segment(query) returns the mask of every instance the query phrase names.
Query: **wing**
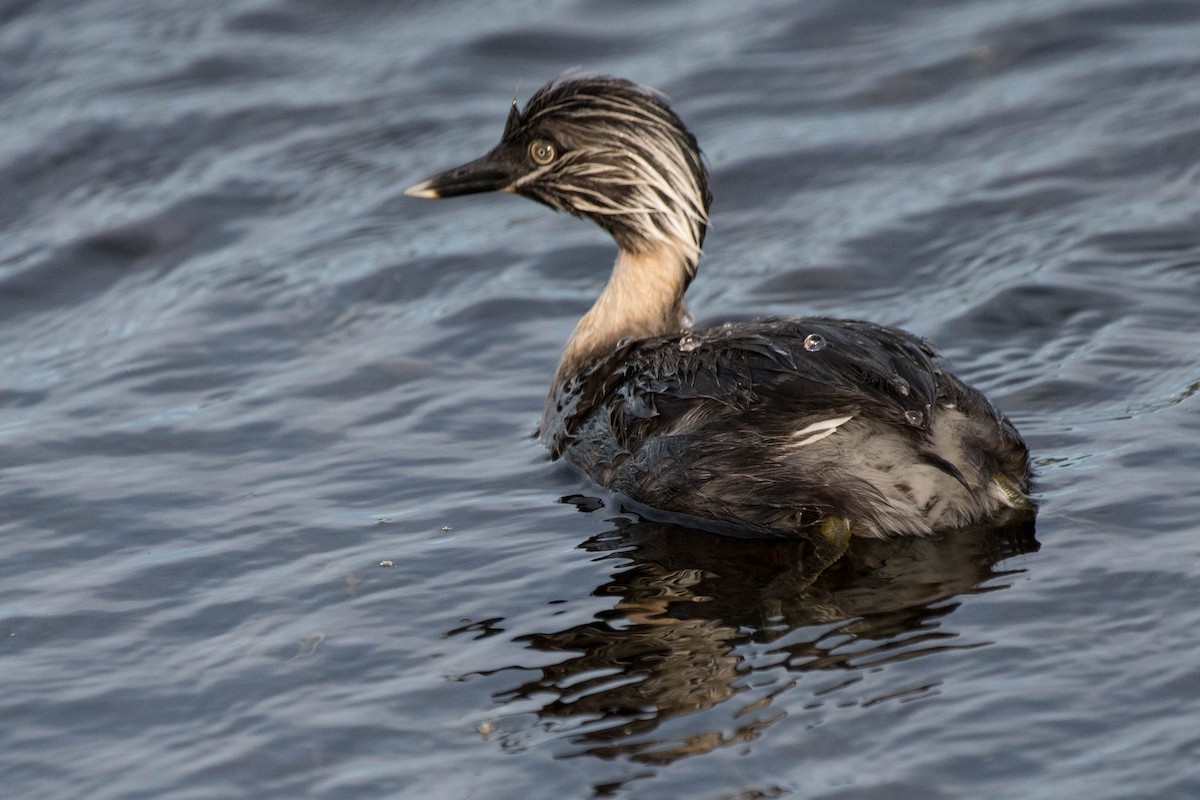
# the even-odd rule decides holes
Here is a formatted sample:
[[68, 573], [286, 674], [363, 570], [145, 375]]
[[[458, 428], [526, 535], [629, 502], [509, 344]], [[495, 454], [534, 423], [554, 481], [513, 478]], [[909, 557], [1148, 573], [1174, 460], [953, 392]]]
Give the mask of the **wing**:
[[[935, 496], [949, 497], [946, 484], [960, 484], [966, 497], [974, 496], [969, 483], [987, 482], [1006, 452], [1024, 458], [1018, 434], [984, 397], [943, 369], [935, 353], [920, 339], [905, 332], [864, 322], [806, 318], [767, 320], [627, 343], [557, 393], [558, 410], [542, 433], [556, 457], [563, 453], [598, 482], [649, 506], [735, 523], [762, 533], [794, 529], [836, 509], [870, 523], [868, 527], [921, 529], [920, 507]], [[912, 496], [913, 515], [902, 520], [889, 518], [898, 495]], [[914, 487], [905, 464], [922, 465], [923, 482]], [[831, 435], [853, 418], [853, 433]], [[1011, 470], [1022, 475], [1023, 462]]]
[[791, 435], [808, 424], [848, 413], [867, 413], [902, 430], [919, 431], [942, 390], [951, 389], [933, 351], [920, 339], [905, 332], [867, 322], [820, 319], [778, 319], [732, 325], [670, 337], [659, 337], [627, 344], [567, 388], [563, 422], [551, 450], [560, 454], [592, 414], [606, 410], [616, 444], [625, 451], [634, 450], [645, 438], [670, 432], [705, 417], [753, 415], [755, 428], [764, 435]]

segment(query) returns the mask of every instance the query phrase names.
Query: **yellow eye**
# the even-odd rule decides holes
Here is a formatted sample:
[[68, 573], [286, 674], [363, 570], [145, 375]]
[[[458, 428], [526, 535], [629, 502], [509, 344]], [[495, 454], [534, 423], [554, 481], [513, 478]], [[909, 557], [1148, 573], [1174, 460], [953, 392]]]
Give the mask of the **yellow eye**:
[[555, 159], [557, 154], [554, 145], [546, 140], [539, 139], [534, 141], [530, 144], [529, 151], [530, 156], [534, 162], [540, 165], [546, 165], [550, 163]]

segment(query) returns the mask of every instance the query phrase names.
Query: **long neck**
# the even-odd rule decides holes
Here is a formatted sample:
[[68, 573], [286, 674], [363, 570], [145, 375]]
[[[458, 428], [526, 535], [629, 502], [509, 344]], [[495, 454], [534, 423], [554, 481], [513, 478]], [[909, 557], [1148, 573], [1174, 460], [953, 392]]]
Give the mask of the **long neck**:
[[607, 285], [589, 311], [581, 318], [568, 342], [555, 374], [552, 393], [566, 380], [612, 349], [625, 337], [642, 338], [682, 331], [687, 325], [687, 313], [683, 297], [694, 266], [684, 252], [667, 245], [646, 253], [620, 252]]

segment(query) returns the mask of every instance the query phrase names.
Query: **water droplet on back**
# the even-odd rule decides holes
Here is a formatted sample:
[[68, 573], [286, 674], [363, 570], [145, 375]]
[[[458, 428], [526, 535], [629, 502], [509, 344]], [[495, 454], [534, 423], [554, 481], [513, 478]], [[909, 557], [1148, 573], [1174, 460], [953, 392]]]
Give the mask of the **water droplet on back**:
[[814, 333], [808, 335], [805, 339], [803, 343], [804, 348], [810, 352], [815, 352], [823, 349], [826, 345], [826, 340], [822, 335]]
[[689, 352], [693, 351], [699, 347], [701, 343], [699, 339], [690, 333], [685, 333], [679, 340], [678, 345], [680, 352]]
[[895, 391], [902, 396], [908, 396], [910, 393], [910, 385], [905, 379], [899, 376], [894, 376], [890, 382]]
[[920, 411], [912, 410], [905, 411], [905, 418], [907, 422], [915, 426], [921, 426], [924, 420], [924, 416]]

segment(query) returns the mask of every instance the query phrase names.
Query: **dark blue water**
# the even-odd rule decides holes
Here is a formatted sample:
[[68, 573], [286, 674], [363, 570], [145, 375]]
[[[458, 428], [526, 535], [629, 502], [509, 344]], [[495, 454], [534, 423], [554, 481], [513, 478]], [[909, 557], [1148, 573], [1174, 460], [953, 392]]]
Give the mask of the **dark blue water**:
[[[458, 2], [89, 2], [0, 3], [0, 785], [6, 798], [398, 798], [1189, 798], [1200, 788], [1200, 2], [1152, 0], [1012, 2]], [[716, 200], [702, 271], [688, 298], [702, 323], [763, 314], [839, 314], [901, 325], [930, 338], [1014, 419], [1035, 451], [1041, 512], [1030, 526], [856, 546], [846, 560], [810, 584], [801, 549], [643, 524], [545, 455], [530, 437], [562, 342], [604, 282], [615, 251], [598, 230], [511, 196], [428, 203], [401, 195], [411, 181], [485, 151], [497, 139], [509, 101], [575, 65], [661, 87], [707, 149]]]

